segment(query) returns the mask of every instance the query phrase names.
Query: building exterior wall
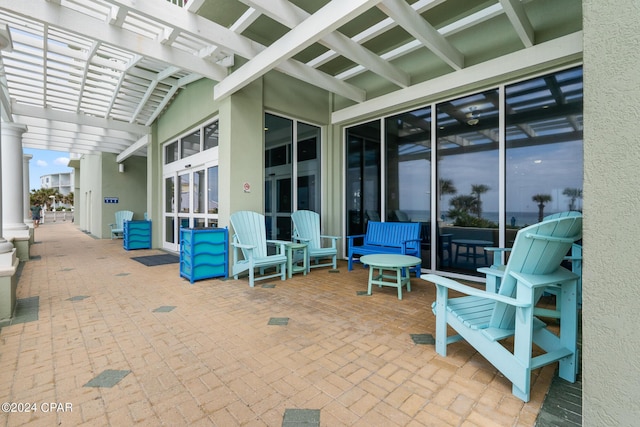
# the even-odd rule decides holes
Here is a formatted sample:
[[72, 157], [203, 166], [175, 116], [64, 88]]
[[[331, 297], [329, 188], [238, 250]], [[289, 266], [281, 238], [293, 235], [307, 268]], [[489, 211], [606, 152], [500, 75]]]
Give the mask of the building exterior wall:
[[637, 297], [638, 275], [638, 253], [637, 246], [640, 224], [637, 168], [640, 163], [639, 126], [640, 73], [638, 73], [640, 36], [638, 20], [640, 6], [637, 1], [629, 0], [614, 4], [594, 0], [584, 1], [584, 124], [584, 165], [585, 171], [584, 194], [583, 344], [583, 422], [585, 426], [636, 426], [640, 417], [640, 342], [637, 331], [638, 301]]
[[[146, 171], [147, 161], [145, 157], [134, 156], [124, 161], [124, 173], [119, 172], [115, 154], [109, 153], [87, 154], [81, 157], [78, 168], [80, 176], [77, 186], [77, 192], [74, 196], [76, 213], [73, 219], [81, 229], [99, 238], [110, 238], [111, 234], [109, 224], [115, 222], [115, 212], [121, 210], [130, 210], [134, 212], [134, 219], [143, 219], [147, 206], [146, 200], [147, 188]], [[105, 203], [105, 198], [117, 198], [119, 203]]]
[[[103, 153], [101, 157], [102, 182], [101, 187], [102, 198], [98, 200], [104, 221], [102, 222], [99, 237], [107, 238], [111, 236], [109, 224], [115, 222], [115, 211], [129, 210], [134, 212], [133, 220], [142, 220], [147, 207], [146, 202], [146, 194], [147, 190], [146, 181], [146, 158], [137, 156], [130, 157], [124, 161], [124, 172], [119, 172], [115, 154]], [[117, 198], [119, 203], [105, 203], [105, 198]]]

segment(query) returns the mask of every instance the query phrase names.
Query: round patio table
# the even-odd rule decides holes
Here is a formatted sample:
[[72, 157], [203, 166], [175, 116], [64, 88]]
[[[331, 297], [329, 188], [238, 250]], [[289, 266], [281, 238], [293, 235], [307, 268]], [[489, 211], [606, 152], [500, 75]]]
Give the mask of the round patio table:
[[[411, 292], [410, 281], [410, 275], [409, 268], [417, 266], [421, 263], [421, 259], [414, 256], [394, 254], [374, 254], [360, 257], [360, 262], [364, 265], [369, 265], [368, 295], [372, 295], [372, 285], [397, 287], [398, 291], [398, 299], [402, 301], [402, 287], [406, 286], [408, 292]], [[385, 270], [394, 272], [394, 274], [383, 274]], [[378, 270], [376, 275], [373, 274], [375, 269]]]

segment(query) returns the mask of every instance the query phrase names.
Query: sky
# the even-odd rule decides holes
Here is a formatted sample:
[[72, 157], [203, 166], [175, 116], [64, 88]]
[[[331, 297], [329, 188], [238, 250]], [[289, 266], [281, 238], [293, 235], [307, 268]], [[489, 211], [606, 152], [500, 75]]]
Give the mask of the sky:
[[67, 173], [72, 171], [72, 168], [68, 167], [67, 165], [69, 161], [69, 153], [67, 152], [23, 148], [23, 153], [33, 155], [33, 157], [29, 163], [29, 183], [30, 189], [41, 189], [40, 180], [40, 176], [58, 173]]

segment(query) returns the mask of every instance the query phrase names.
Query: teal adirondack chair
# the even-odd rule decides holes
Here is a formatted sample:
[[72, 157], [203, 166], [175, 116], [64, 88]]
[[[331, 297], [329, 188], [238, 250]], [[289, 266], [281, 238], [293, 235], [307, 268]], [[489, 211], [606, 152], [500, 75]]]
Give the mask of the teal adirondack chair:
[[109, 224], [111, 231], [111, 239], [122, 237], [124, 229], [124, 221], [131, 221], [133, 217], [134, 213], [131, 211], [126, 210], [122, 211], [117, 211], [115, 214], [115, 223]]
[[[482, 290], [433, 274], [421, 275], [422, 279], [436, 283], [436, 300], [432, 306], [436, 319], [436, 352], [446, 357], [447, 345], [464, 339], [513, 383], [512, 393], [525, 402], [530, 399], [531, 370], [559, 361], [559, 377], [574, 383], [577, 369], [577, 288], [578, 276], [560, 265], [574, 242], [582, 237], [582, 217], [576, 216], [547, 220], [519, 230], [503, 275], [501, 285], [497, 293]], [[561, 289], [562, 308], [559, 335], [552, 333], [543, 322], [534, 316], [534, 307], [546, 287], [554, 284]], [[449, 298], [449, 289], [466, 294], [462, 297]], [[504, 344], [503, 339], [513, 337], [513, 346]], [[447, 326], [456, 331], [457, 335], [447, 336]], [[536, 353], [542, 349], [542, 354], [533, 356], [533, 344], [538, 346]]]
[[[233, 276], [237, 281], [239, 273], [248, 272], [250, 286], [254, 288], [254, 282], [279, 276], [285, 281], [287, 259], [285, 249], [286, 241], [266, 240], [265, 219], [264, 215], [249, 211], [237, 211], [230, 216], [230, 221], [234, 231], [232, 242], [234, 258], [232, 269]], [[269, 255], [267, 248], [268, 243], [276, 245], [277, 253]], [[269, 267], [276, 267], [276, 273], [264, 275], [264, 270]], [[255, 278], [255, 269], [259, 269], [260, 278]], [[239, 257], [242, 251], [243, 258]]]
[[[298, 242], [307, 243], [308, 249], [309, 262], [313, 259], [314, 263], [308, 262], [309, 268], [332, 266], [333, 270], [337, 268], [337, 244], [338, 236], [320, 235], [320, 218], [318, 213], [306, 210], [298, 210], [291, 215], [294, 227], [293, 240]], [[331, 240], [331, 247], [323, 247], [323, 240]], [[320, 264], [319, 259], [331, 258], [331, 262]]]
[[[499, 288], [504, 272], [505, 265], [502, 262], [502, 254], [511, 251], [511, 248], [483, 248], [487, 251], [493, 253], [493, 264], [489, 267], [478, 268], [478, 271], [486, 275], [487, 281], [487, 291], [495, 291]], [[581, 296], [582, 292], [582, 245], [573, 243], [570, 254], [563, 259], [570, 262], [572, 271], [579, 276], [578, 283], [578, 305], [581, 306], [582, 300]], [[560, 300], [556, 297], [556, 306], [555, 310], [539, 307], [535, 309], [535, 314], [541, 316], [552, 318], [560, 318], [560, 311], [561, 307]], [[582, 217], [581, 213], [577, 211], [565, 211], [546, 216], [543, 220], [570, 217]], [[546, 292], [557, 296], [557, 287], [551, 286], [546, 289]]]

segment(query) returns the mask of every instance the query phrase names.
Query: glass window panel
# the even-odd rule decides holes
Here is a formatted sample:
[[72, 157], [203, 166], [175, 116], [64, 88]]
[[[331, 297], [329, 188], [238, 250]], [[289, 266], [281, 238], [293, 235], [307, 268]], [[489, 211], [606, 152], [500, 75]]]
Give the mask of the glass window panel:
[[490, 256], [483, 248], [487, 246], [496, 246], [498, 242], [499, 210], [499, 173], [498, 90], [491, 90], [485, 92], [438, 104], [437, 135], [438, 217], [443, 221], [439, 226], [441, 234], [451, 235], [453, 256], [450, 263], [442, 263], [442, 269], [457, 271], [467, 274], [478, 274], [476, 268], [491, 264]]
[[298, 176], [297, 185], [297, 210], [311, 210], [316, 212], [320, 212], [320, 190], [319, 186], [320, 180], [320, 151], [321, 131], [319, 127], [303, 123], [298, 122], [297, 133], [298, 142], [297, 145], [297, 172]]
[[200, 170], [193, 173], [193, 196], [194, 204], [193, 208], [195, 213], [203, 213], [205, 205], [205, 170]]
[[219, 201], [218, 192], [218, 166], [214, 167], [208, 168], [207, 174], [208, 178], [208, 214], [218, 214], [218, 199]]
[[205, 127], [204, 132], [204, 151], [218, 146], [218, 138], [219, 132], [218, 125], [218, 121], [217, 121]]
[[174, 217], [168, 217], [166, 218], [165, 219], [165, 241], [169, 243], [175, 243], [175, 233], [174, 229], [175, 221]]
[[165, 145], [165, 164], [168, 164], [178, 160], [178, 141]]
[[505, 214], [507, 231], [506, 244], [511, 247], [517, 229], [541, 220], [544, 216], [562, 211], [582, 209], [583, 160], [583, 133], [582, 68], [578, 67], [512, 85], [506, 87], [506, 210]]
[[189, 156], [196, 154], [200, 152], [200, 129], [191, 134], [181, 139], [181, 160]]
[[422, 250], [423, 267], [431, 268], [429, 223], [430, 219], [431, 177], [431, 108], [427, 107], [398, 115], [385, 119], [386, 145], [386, 208], [388, 221], [413, 222], [420, 222], [422, 233]]
[[347, 223], [347, 235], [363, 234], [366, 229], [366, 221], [371, 220], [379, 221], [381, 205], [380, 193], [381, 175], [381, 134], [381, 122], [377, 120], [349, 128], [346, 130], [347, 146], [346, 206], [348, 214]]
[[[284, 240], [290, 240], [291, 230], [290, 214], [292, 210], [292, 199], [293, 189], [291, 153], [294, 133], [294, 124], [292, 120], [270, 114], [265, 114], [265, 197], [266, 231], [268, 238]], [[288, 228], [284, 224], [289, 224]]]
[[165, 179], [165, 213], [173, 213], [175, 210], [175, 186], [174, 188], [175, 182], [174, 177], [170, 177]]
[[179, 204], [178, 209], [180, 213], [190, 213], [190, 188], [190, 178], [189, 174], [178, 175]]

